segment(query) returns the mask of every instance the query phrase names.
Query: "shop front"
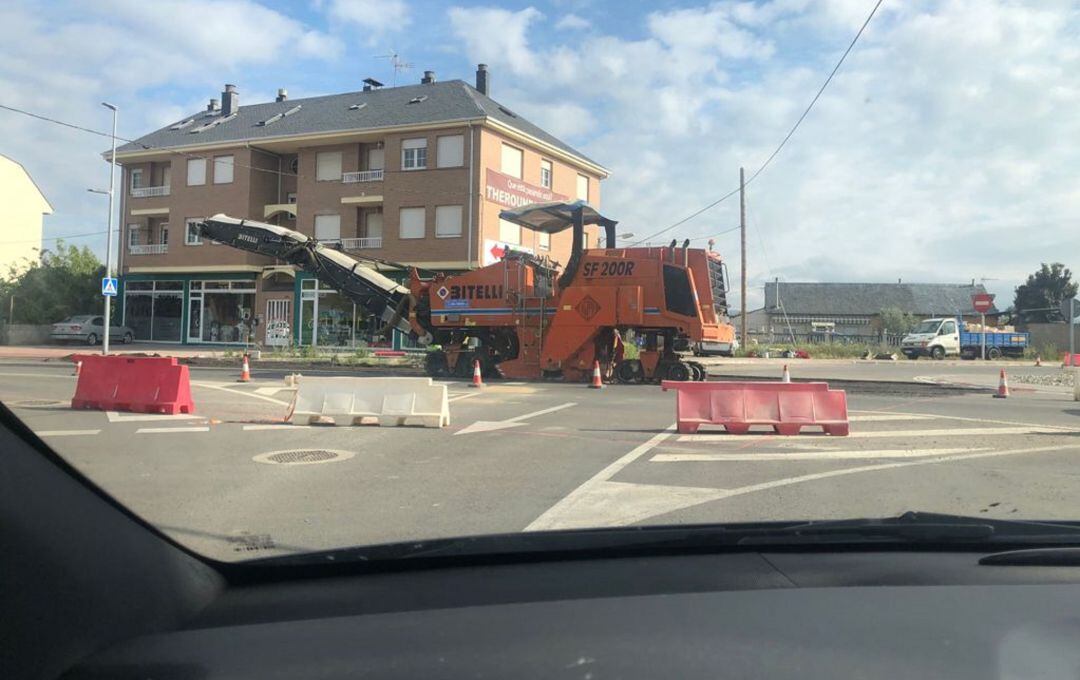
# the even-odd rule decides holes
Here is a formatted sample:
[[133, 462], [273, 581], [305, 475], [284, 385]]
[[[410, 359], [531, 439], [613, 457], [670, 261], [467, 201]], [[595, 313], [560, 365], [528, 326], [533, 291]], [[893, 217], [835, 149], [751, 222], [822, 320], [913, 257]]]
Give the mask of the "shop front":
[[129, 274], [122, 279], [123, 323], [132, 327], [136, 341], [191, 344], [231, 344], [242, 345], [253, 341], [256, 283], [254, 273], [233, 273], [197, 275], [164, 274]]

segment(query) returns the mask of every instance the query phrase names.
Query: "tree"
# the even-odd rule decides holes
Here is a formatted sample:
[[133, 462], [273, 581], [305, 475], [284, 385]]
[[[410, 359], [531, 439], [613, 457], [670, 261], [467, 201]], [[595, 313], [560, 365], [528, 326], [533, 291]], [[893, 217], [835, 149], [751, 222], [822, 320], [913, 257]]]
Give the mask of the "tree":
[[896, 334], [907, 333], [917, 324], [917, 320], [913, 314], [904, 311], [897, 307], [888, 307], [880, 310], [879, 315], [881, 323], [882, 329], [891, 334]]
[[1071, 281], [1071, 271], [1060, 263], [1042, 263], [1040, 269], [1028, 277], [1026, 283], [1016, 288], [1014, 302], [1016, 313], [1025, 323], [1057, 321], [1061, 320], [1060, 307], [1064, 299], [1077, 296], [1078, 284]]
[[10, 323], [41, 324], [54, 323], [74, 314], [91, 314], [101, 309], [100, 282], [105, 268], [89, 248], [66, 245], [59, 240], [52, 250], [42, 250], [40, 262], [32, 262], [23, 272], [17, 267], [12, 267], [6, 280], [0, 283], [0, 291], [8, 305], [3, 312], [11, 308], [10, 301], [14, 295], [14, 315]]

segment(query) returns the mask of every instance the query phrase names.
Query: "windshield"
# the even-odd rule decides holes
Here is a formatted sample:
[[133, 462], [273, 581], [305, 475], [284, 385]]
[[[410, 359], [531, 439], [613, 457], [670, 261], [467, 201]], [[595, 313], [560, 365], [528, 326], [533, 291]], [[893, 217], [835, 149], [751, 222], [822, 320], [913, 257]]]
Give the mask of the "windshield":
[[920, 323], [912, 330], [912, 333], [917, 334], [931, 334], [936, 332], [941, 325], [942, 321], [939, 319], [934, 320], [927, 320]]
[[9, 1], [3, 8], [10, 58], [0, 63], [0, 188], [4, 209], [0, 278], [0, 402], [75, 469], [162, 532], [200, 554], [231, 562], [450, 537], [643, 527], [894, 517], [909, 511], [996, 519], [1080, 520], [1080, 414], [1076, 394], [1076, 246], [1080, 14], [1073, 3], [949, 2], [712, 2], [417, 2], [354, 3], [265, 0], [117, 3]]

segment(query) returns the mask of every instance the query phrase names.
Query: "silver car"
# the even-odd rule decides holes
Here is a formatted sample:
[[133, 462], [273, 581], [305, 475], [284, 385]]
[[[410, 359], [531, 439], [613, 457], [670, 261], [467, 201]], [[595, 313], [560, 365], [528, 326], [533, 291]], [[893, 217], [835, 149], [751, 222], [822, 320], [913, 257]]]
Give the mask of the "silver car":
[[[103, 316], [85, 315], [75, 315], [53, 325], [49, 336], [56, 341], [77, 341], [92, 345], [96, 345], [104, 336], [104, 321]], [[109, 337], [111, 341], [119, 340], [126, 344], [130, 344], [134, 338], [133, 330], [125, 326], [114, 325], [110, 327]]]

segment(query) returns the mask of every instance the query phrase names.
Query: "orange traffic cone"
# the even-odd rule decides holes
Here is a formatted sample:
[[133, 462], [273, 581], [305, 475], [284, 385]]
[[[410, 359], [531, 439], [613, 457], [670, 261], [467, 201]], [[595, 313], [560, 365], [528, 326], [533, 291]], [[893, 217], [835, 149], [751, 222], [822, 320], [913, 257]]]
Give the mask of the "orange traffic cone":
[[248, 358], [248, 354], [243, 355], [242, 371], [240, 376], [237, 381], [240, 382], [250, 382], [251, 378], [249, 365]]
[[994, 398], [1007, 398], [1009, 395], [1009, 391], [1005, 369], [1003, 367], [1000, 372], [998, 391], [994, 394]]
[[790, 373], [787, 364], [783, 365], [781, 383], [791, 383], [791, 378]]
[[80, 359], [80, 361], [76, 361], [74, 366], [74, 370], [72, 374], [74, 376], [79, 376], [81, 372], [82, 362]]
[[601, 377], [599, 361], [596, 360], [593, 367], [592, 378], [589, 388], [596, 389], [601, 389], [603, 386]]
[[479, 360], [474, 360], [474, 367], [472, 380], [471, 387], [480, 388], [484, 386], [482, 379], [482, 375]]

